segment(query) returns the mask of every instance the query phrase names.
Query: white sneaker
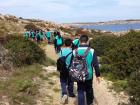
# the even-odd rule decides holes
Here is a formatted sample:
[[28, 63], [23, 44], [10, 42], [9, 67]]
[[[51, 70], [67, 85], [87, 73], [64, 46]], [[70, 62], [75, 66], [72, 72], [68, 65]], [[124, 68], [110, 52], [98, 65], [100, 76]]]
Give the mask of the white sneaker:
[[66, 104], [66, 102], [68, 98], [68, 96], [66, 95], [64, 95], [61, 100], [62, 105], [63, 104]]

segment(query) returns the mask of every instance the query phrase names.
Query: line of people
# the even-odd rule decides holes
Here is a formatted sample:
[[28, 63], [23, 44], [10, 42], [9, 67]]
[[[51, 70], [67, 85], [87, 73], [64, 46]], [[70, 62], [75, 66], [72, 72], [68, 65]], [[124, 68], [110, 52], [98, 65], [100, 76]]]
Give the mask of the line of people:
[[48, 40], [48, 44], [53, 43], [54, 40], [56, 35], [56, 32], [53, 32], [48, 29], [47, 30], [47, 31], [38, 30], [34, 30], [26, 31], [24, 34], [25, 38], [27, 39], [31, 39], [38, 43], [41, 41], [45, 41]]
[[82, 35], [80, 36], [76, 35], [73, 41], [70, 39], [69, 38], [65, 39], [63, 47], [59, 49], [59, 54], [58, 52], [59, 57], [57, 61], [57, 69], [60, 73], [60, 77], [61, 91], [62, 91], [61, 96], [61, 102], [62, 104], [66, 104], [68, 100], [68, 97], [76, 97], [75, 93], [74, 92], [74, 82], [78, 83], [77, 84], [77, 90], [78, 94], [77, 97], [78, 101], [78, 105], [93, 105], [94, 96], [93, 87], [93, 70], [95, 70], [95, 75], [98, 82], [100, 82], [100, 76], [99, 65], [95, 50], [90, 47], [89, 43], [89, 39], [87, 35]]
[[49, 30], [49, 29], [45, 32], [41, 31], [43, 30], [32, 31], [34, 30], [28, 31], [26, 31], [24, 35], [26, 39], [30, 39], [38, 43], [41, 41], [46, 41], [47, 39], [48, 44], [49, 44], [53, 43], [54, 45], [54, 46], [56, 53], [59, 53], [63, 44], [63, 38], [60, 33], [59, 31], [54, 31], [54, 32]]

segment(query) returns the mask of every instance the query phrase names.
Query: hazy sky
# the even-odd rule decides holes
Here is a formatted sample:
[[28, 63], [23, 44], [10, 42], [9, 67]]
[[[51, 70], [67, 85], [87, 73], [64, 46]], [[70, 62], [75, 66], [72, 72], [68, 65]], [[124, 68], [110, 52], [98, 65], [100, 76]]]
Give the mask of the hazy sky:
[[110, 20], [129, 19], [140, 19], [140, 0], [0, 0], [0, 13], [6, 14], [10, 14], [15, 15], [21, 17], [19, 16], [26, 18], [36, 18], [43, 19], [51, 21], [60, 22], [87, 22], [106, 21]]

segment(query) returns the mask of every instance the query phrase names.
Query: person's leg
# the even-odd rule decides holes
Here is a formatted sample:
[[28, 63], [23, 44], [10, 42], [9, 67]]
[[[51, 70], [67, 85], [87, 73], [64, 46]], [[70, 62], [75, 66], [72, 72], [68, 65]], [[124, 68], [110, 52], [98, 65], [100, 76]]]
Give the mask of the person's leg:
[[60, 75], [60, 80], [61, 86], [62, 96], [66, 94], [67, 96], [67, 87], [66, 89], [67, 85], [67, 81], [62, 75], [61, 73]]
[[62, 92], [61, 97], [61, 103], [63, 104], [67, 103], [68, 99], [67, 90], [66, 86], [67, 88], [67, 78], [64, 76], [65, 75], [60, 73], [60, 77], [61, 89]]
[[74, 83], [70, 77], [68, 79], [68, 93], [70, 97], [75, 97], [74, 90]]
[[58, 45], [54, 46], [56, 47], [56, 53], [58, 53]]
[[57, 54], [57, 47], [58, 46], [54, 45], [55, 51]]
[[78, 105], [85, 105], [85, 94], [84, 96], [85, 86], [83, 85], [86, 85], [82, 82], [77, 82], [78, 87], [77, 91], [78, 89]]
[[37, 43], [39, 43], [39, 39], [37, 37]]
[[92, 80], [87, 80], [85, 83], [86, 97], [87, 105], [91, 105], [93, 102], [94, 97], [93, 90], [93, 86], [92, 88], [93, 83], [92, 85]]
[[48, 37], [48, 44], [50, 44], [50, 37]]
[[57, 47], [57, 53], [59, 53], [61, 49], [59, 44]]

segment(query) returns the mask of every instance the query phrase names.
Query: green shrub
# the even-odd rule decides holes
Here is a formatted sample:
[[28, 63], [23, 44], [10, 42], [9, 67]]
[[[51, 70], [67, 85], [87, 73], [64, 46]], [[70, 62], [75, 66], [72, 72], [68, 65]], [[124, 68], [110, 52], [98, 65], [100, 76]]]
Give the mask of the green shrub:
[[121, 79], [129, 78], [130, 74], [138, 69], [139, 69], [140, 62], [139, 58], [140, 60], [140, 43], [139, 38], [140, 40], [140, 34], [136, 32], [134, 33], [131, 32], [126, 35], [121, 37], [120, 37], [116, 43], [116, 45], [112, 49], [110, 48], [106, 54], [106, 59], [105, 57], [104, 62], [108, 62], [108, 64], [110, 64], [113, 68], [112, 72], [116, 78]]
[[113, 47], [113, 43], [116, 41], [117, 37], [113, 36], [97, 36], [99, 37], [94, 37], [93, 40], [91, 40], [90, 44], [92, 48], [94, 48], [98, 56], [100, 56], [105, 55], [106, 51], [107, 53], [109, 49]]
[[35, 43], [31, 41], [24, 38], [25, 37], [20, 37], [20, 38], [17, 36], [12, 36], [6, 44], [5, 47], [9, 50], [9, 54], [12, 58], [12, 61], [15, 66], [21, 66], [26, 64], [30, 65], [28, 64], [39, 63], [43, 63], [41, 62], [45, 61], [46, 57], [45, 52]]
[[101, 60], [102, 60], [101, 63], [102, 63], [101, 72], [102, 72], [107, 76], [113, 80], [114, 84], [113, 88], [118, 91], [127, 90], [130, 96], [130, 101], [129, 105], [140, 105], [140, 32], [130, 31], [129, 33], [125, 35], [118, 38], [117, 37], [117, 41], [114, 43], [112, 48], [108, 49], [108, 52], [105, 53]]
[[117, 80], [113, 82], [113, 84], [112, 88], [116, 91], [118, 92], [126, 90], [128, 86], [128, 81], [126, 80]]
[[24, 28], [29, 31], [32, 30], [40, 30], [37, 26], [32, 23], [30, 23], [26, 25], [25, 26]]
[[102, 64], [104, 65], [101, 65], [100, 70], [101, 73], [106, 73], [111, 72], [112, 69], [110, 65], [106, 64]]
[[39, 81], [38, 81], [34, 79], [38, 77], [38, 76], [42, 74], [42, 66], [38, 64], [33, 64], [35, 65], [26, 66], [19, 68], [12, 72], [10, 76], [9, 75], [8, 79], [4, 80], [5, 81], [1, 80], [0, 81], [0, 97], [4, 95], [7, 96], [9, 101], [10, 105], [21, 105], [23, 103], [25, 105], [35, 105], [36, 103], [36, 95], [37, 97], [39, 90], [38, 92], [39, 86]]
[[129, 85], [128, 90], [129, 95], [131, 96], [130, 99], [131, 105], [140, 105], [140, 68], [139, 71], [137, 71], [131, 74], [128, 85]]

